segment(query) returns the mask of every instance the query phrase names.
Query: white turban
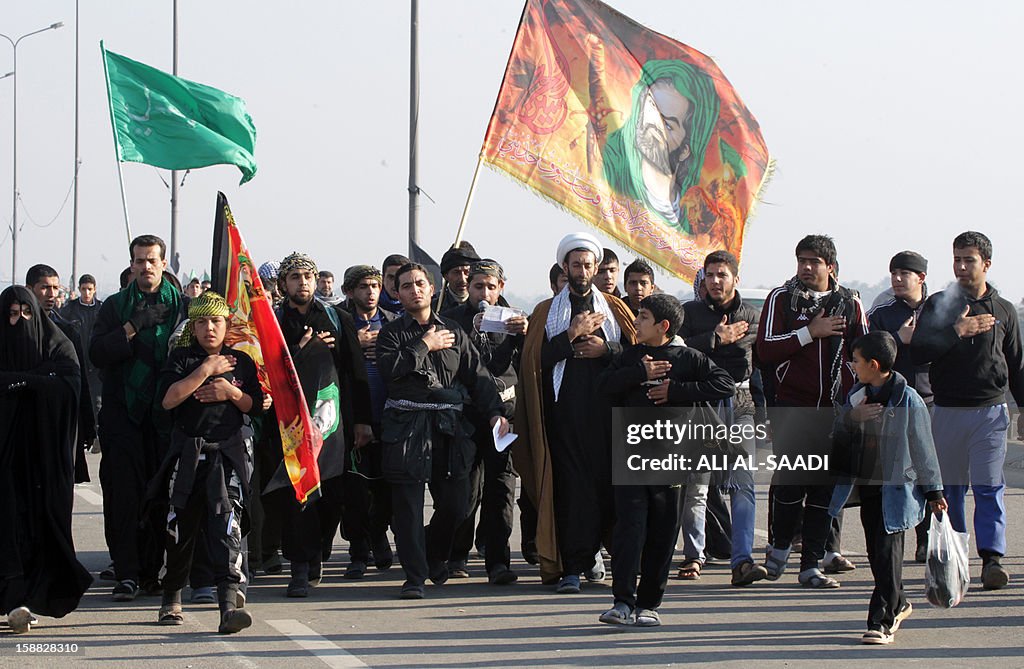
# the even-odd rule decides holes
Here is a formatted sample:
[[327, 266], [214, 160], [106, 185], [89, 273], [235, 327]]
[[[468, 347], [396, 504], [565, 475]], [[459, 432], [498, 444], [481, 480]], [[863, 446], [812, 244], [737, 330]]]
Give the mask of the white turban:
[[603, 257], [603, 248], [599, 240], [594, 236], [585, 232], [575, 232], [564, 237], [558, 244], [556, 261], [559, 265], [564, 262], [567, 254], [572, 251], [582, 249], [594, 252], [598, 266], [601, 262]]

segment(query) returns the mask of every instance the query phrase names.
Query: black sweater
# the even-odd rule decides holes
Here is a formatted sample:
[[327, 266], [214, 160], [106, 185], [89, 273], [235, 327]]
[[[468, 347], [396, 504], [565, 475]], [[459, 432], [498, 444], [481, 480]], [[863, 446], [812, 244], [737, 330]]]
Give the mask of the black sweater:
[[[694, 348], [708, 356], [718, 365], [726, 369], [737, 384], [749, 379], [752, 372], [751, 351], [757, 337], [759, 314], [754, 307], [743, 302], [738, 291], [730, 304], [724, 307], [716, 305], [708, 300], [695, 300], [683, 304], [684, 320], [679, 332], [688, 347]], [[728, 318], [728, 324], [746, 322], [750, 325], [746, 335], [734, 343], [722, 346], [714, 330], [721, 322], [724, 315]]]
[[685, 346], [671, 343], [657, 347], [641, 344], [628, 347], [620, 354], [616, 356], [598, 378], [598, 389], [610, 398], [612, 406], [627, 407], [646, 407], [657, 406], [647, 397], [646, 372], [641, 359], [648, 354], [655, 360], [667, 360], [672, 362], [672, 367], [667, 376], [670, 383], [667, 406], [691, 406], [697, 402], [721, 400], [733, 396], [735, 389], [733, 378], [725, 369], [717, 366], [708, 357], [696, 350]]
[[[931, 363], [930, 379], [936, 405], [946, 407], [978, 407], [1002, 404], [1008, 387], [1019, 406], [1024, 404], [1024, 363], [1018, 317], [1012, 304], [999, 296], [995, 289], [988, 285], [983, 297], [971, 299], [955, 286], [928, 298], [923, 309], [911, 343], [911, 354], [915, 364]], [[953, 326], [966, 305], [970, 307], [969, 316], [992, 313], [998, 322], [990, 331], [960, 340]]]

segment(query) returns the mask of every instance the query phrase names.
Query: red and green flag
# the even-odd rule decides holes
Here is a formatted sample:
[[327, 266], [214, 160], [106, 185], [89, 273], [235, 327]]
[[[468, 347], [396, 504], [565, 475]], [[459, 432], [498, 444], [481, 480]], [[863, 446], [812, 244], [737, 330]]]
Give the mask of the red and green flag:
[[320, 475], [318, 461], [324, 438], [314, 426], [296, 371], [270, 300], [258, 276], [256, 266], [246, 247], [223, 192], [218, 194], [215, 222], [212, 270], [214, 289], [222, 290], [231, 311], [229, 329], [224, 343], [251, 356], [257, 365], [263, 390], [272, 394], [274, 411], [281, 437], [284, 469], [300, 504], [306, 504], [320, 497]]
[[483, 162], [527, 185], [542, 196], [675, 275], [691, 280], [709, 252], [723, 248], [740, 256], [746, 224], [773, 165], [756, 120], [713, 60], [695, 49], [642, 26], [597, 0], [527, 0], [482, 149]]

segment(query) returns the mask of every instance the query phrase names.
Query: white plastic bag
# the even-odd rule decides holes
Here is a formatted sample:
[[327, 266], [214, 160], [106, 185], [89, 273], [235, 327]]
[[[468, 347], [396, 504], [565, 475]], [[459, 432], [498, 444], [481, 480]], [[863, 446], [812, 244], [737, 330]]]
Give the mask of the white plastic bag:
[[969, 589], [970, 579], [968, 558], [969, 534], [957, 532], [952, 528], [947, 513], [932, 514], [928, 536], [926, 568], [927, 598], [932, 605], [941, 608], [952, 608], [960, 603]]

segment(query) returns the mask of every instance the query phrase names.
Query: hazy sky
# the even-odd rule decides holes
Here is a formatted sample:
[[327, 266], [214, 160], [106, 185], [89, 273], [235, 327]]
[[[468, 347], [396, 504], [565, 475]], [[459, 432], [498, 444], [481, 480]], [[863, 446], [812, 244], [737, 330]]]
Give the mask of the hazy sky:
[[[746, 236], [741, 286], [773, 286], [792, 276], [794, 243], [807, 232], [826, 233], [836, 238], [844, 279], [873, 283], [886, 275], [890, 255], [907, 247], [920, 251], [931, 261], [930, 283], [939, 288], [952, 278], [950, 242], [963, 229], [981, 229], [994, 241], [992, 280], [1015, 303], [1024, 295], [1024, 275], [1017, 259], [1024, 238], [1013, 194], [1024, 179], [1019, 156], [1024, 145], [1024, 95], [1020, 90], [1019, 28], [1024, 22], [1024, 5], [1009, 2], [883, 1], [848, 3], [736, 1], [729, 3], [616, 0], [614, 8], [715, 58], [759, 122], [779, 169]], [[406, 250], [408, 139], [408, 5], [406, 1], [207, 2], [179, 0], [179, 75], [244, 97], [257, 127], [257, 177], [240, 188], [237, 168], [221, 166], [192, 171], [180, 192], [179, 239], [183, 268], [208, 268], [216, 190], [224, 190], [257, 262], [303, 250], [334, 271]], [[452, 241], [522, 8], [520, 0], [421, 0], [420, 186], [433, 201], [421, 198], [420, 243], [437, 258]], [[73, 178], [75, 3], [71, 0], [4, 1], [0, 32], [14, 37], [61, 20], [66, 27], [29, 37], [18, 47], [19, 187], [25, 208], [19, 211], [19, 275], [35, 262], [52, 264], [66, 277], [71, 271], [71, 202], [56, 216]], [[104, 38], [108, 49], [171, 71], [172, 2], [107, 0], [81, 3], [80, 45], [81, 137], [79, 273], [94, 273], [108, 293], [128, 257], [98, 42]], [[516, 295], [542, 294], [559, 237], [583, 225], [495, 172], [482, 170], [466, 235], [480, 253], [503, 261]], [[126, 162], [123, 166], [133, 233], [169, 234], [169, 195], [156, 168]], [[10, 280], [11, 130], [12, 77], [0, 82], [0, 286]], [[0, 39], [0, 76], [11, 69], [11, 48]], [[683, 289], [682, 281], [660, 280], [672, 293]]]

